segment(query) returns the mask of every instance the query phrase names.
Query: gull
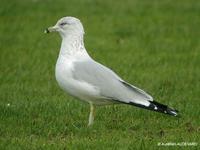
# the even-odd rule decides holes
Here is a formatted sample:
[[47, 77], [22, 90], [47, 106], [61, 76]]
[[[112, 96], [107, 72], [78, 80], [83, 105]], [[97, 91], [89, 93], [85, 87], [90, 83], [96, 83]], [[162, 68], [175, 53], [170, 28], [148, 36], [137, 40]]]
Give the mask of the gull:
[[144, 91], [132, 85], [125, 81], [121, 78], [113, 71], [105, 66], [97, 62], [90, 57], [85, 48], [83, 39], [84, 37], [84, 29], [82, 24], [80, 20], [74, 17], [67, 16], [59, 19], [55, 25], [46, 29], [45, 32], [48, 33], [56, 31], [61, 35], [62, 41], [60, 50], [56, 65], [55, 72], [56, 79], [59, 85], [64, 91], [73, 96], [90, 104], [90, 112], [89, 117], [88, 126], [92, 125], [94, 120], [94, 106], [98, 105], [117, 104], [128, 104], [142, 108], [174, 116], [178, 116], [178, 111], [174, 109], [162, 104], [157, 102], [148, 94]]

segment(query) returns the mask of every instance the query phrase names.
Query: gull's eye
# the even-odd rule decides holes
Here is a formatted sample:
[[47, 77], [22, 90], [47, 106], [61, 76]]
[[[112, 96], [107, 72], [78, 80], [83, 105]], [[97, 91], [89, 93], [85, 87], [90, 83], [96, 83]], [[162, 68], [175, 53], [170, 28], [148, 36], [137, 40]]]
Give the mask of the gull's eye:
[[63, 26], [67, 24], [68, 23], [64, 22], [59, 24], [61, 25], [62, 26]]

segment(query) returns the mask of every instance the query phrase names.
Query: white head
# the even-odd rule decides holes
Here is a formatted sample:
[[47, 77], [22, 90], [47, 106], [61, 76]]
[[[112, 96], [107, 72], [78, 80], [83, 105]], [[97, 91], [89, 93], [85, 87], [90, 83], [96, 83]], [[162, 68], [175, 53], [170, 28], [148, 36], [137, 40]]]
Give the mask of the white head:
[[78, 19], [74, 17], [64, 17], [60, 19], [59, 19], [55, 25], [46, 29], [45, 32], [45, 33], [49, 33], [54, 31], [59, 32], [59, 33], [61, 36], [63, 38], [67, 36], [83, 36], [84, 32], [84, 30], [82, 24], [79, 19]]

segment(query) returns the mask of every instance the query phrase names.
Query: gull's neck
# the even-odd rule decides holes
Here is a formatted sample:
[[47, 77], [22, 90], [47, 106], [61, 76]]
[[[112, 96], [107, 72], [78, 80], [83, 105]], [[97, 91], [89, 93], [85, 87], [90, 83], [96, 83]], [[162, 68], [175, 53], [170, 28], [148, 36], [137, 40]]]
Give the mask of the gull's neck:
[[85, 59], [90, 58], [90, 57], [87, 52], [84, 46], [83, 37], [83, 35], [67, 35], [62, 37], [62, 41], [60, 50], [59, 57], [63, 57], [67, 59], [73, 58], [71, 59], [77, 59], [75, 58], [82, 60], [80, 59]]

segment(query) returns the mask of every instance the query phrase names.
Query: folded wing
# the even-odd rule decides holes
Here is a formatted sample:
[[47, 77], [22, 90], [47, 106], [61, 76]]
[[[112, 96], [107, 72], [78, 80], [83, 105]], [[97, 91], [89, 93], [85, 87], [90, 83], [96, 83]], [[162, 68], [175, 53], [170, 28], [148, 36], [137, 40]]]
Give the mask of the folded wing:
[[92, 60], [87, 60], [89, 61], [78, 61], [74, 63], [74, 68], [73, 75], [74, 79], [85, 82], [89, 83], [100, 91], [100, 96], [104, 97], [105, 98], [110, 99], [124, 103], [134, 103], [146, 106], [149, 106], [151, 101], [153, 100], [151, 96], [142, 90], [122, 80], [118, 75], [108, 68]]

